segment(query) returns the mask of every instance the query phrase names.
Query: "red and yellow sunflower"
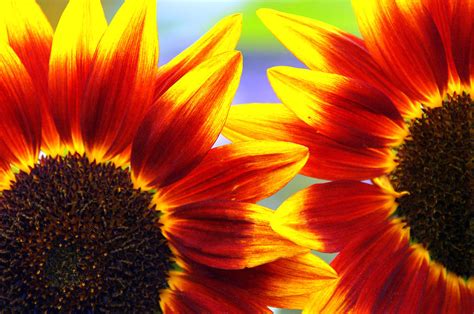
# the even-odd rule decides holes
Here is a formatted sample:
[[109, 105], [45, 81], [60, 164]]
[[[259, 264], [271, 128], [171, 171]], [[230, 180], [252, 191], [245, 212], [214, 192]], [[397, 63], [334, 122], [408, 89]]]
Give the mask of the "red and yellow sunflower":
[[70, 0], [54, 32], [35, 0], [9, 0], [0, 2], [0, 135], [2, 187], [0, 198], [0, 312], [165, 312], [180, 313], [203, 312], [269, 312], [267, 306], [302, 307], [309, 292], [335, 279], [334, 271], [303, 248], [274, 233], [269, 225], [272, 211], [252, 203], [270, 195], [287, 183], [305, 163], [309, 151], [300, 145], [267, 141], [255, 141], [212, 148], [225, 120], [241, 74], [242, 55], [234, 49], [240, 35], [241, 17], [236, 15], [225, 18], [193, 45], [164, 66], [157, 68], [158, 49], [155, 0], [126, 1], [108, 26], [99, 0]]
[[339, 252], [332, 265], [341, 278], [329, 289], [315, 295], [306, 307], [306, 312], [405, 313], [472, 313], [474, 309], [474, 280], [473, 165], [474, 103], [472, 93], [474, 82], [474, 1], [409, 0], [353, 0], [363, 40], [327, 24], [307, 18], [265, 9], [258, 12], [264, 23], [285, 46], [310, 69], [275, 67], [268, 71], [269, 80], [283, 104], [252, 104], [232, 107], [224, 134], [234, 141], [256, 139], [293, 141], [309, 147], [311, 157], [301, 173], [331, 182], [313, 185], [295, 194], [282, 204], [272, 222], [272, 228], [296, 243], [324, 252]]

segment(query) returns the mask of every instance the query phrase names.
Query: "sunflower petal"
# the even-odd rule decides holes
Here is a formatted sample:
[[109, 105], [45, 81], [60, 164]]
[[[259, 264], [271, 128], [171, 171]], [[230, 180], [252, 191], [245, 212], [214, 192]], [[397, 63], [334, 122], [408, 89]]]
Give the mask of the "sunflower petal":
[[101, 4], [99, 0], [71, 0], [64, 11], [59, 22], [54, 35], [49, 68], [49, 79], [50, 109], [53, 114], [56, 126], [62, 141], [79, 153], [83, 153], [82, 141], [81, 139], [79, 114], [81, 99], [86, 83], [95, 51], [100, 39], [107, 28], [107, 24]]
[[392, 170], [395, 165], [393, 160], [394, 156], [388, 148], [379, 149], [363, 147], [355, 148], [340, 144], [318, 133], [316, 129], [303, 122], [291, 111], [281, 104], [248, 104], [232, 106], [222, 134], [233, 141], [264, 140], [273, 140], [294, 142], [309, 147], [310, 156], [301, 173], [305, 175], [323, 179], [332, 180], [344, 179], [351, 180], [362, 180], [377, 177]]
[[373, 87], [363, 82], [338, 75], [288, 67], [276, 67], [269, 70], [268, 75], [275, 92], [285, 105], [291, 109], [295, 114], [307, 124], [316, 128], [320, 133], [348, 146], [357, 147], [384, 147], [401, 143], [406, 133], [402, 118], [388, 97]]
[[17, 167], [25, 171], [29, 171], [28, 166], [32, 166], [36, 162], [40, 150], [41, 140], [41, 116], [38, 101], [32, 81], [26, 69], [11, 47], [2, 42], [0, 45], [0, 99], [0, 138], [3, 172], [12, 163]]
[[255, 202], [272, 195], [285, 185], [297, 174], [308, 158], [308, 151], [305, 147], [291, 143], [267, 141], [253, 141], [227, 145], [211, 149], [201, 163], [182, 179], [158, 191], [157, 196], [157, 202], [167, 207], [173, 207], [196, 202], [213, 199]]
[[287, 238], [303, 246], [325, 252], [338, 252], [353, 238], [370, 230], [372, 226], [383, 222], [393, 211], [395, 207], [395, 199], [376, 186], [355, 181], [335, 181], [321, 184], [315, 184], [298, 192], [285, 201], [276, 212], [271, 223], [273, 229]]
[[150, 106], [154, 86], [150, 83], [155, 79], [158, 55], [158, 47], [156, 23], [156, 0], [138, 0], [136, 1], [126, 1], [119, 10], [99, 42], [87, 82], [80, 114], [82, 135], [88, 155], [97, 160], [111, 159], [125, 150], [129, 146], [140, 122]]
[[390, 97], [402, 114], [408, 116], [413, 116], [418, 109], [405, 94], [396, 88], [389, 80], [367, 50], [363, 41], [355, 36], [333, 26], [305, 17], [281, 12], [269, 9], [261, 9], [256, 12], [264, 23], [277, 38], [300, 60], [311, 69], [330, 73], [334, 73], [364, 81], [380, 90]]
[[160, 306], [164, 313], [247, 313], [272, 313], [269, 309], [252, 301], [250, 295], [245, 291], [236, 289], [229, 283], [220, 283], [213, 280], [192, 274], [188, 274], [173, 272], [169, 281], [170, 288], [163, 291], [160, 296]]
[[411, 98], [416, 101], [423, 101], [438, 100], [442, 98], [440, 94], [447, 87], [448, 75], [447, 63], [444, 48], [440, 35], [431, 15], [421, 1], [403, 0], [399, 1], [385, 0], [353, 0], [353, 6], [358, 17], [359, 27], [368, 49], [373, 57], [395, 84]]
[[168, 63], [159, 68], [158, 77], [156, 83], [155, 98], [158, 98], [185, 74], [207, 59], [225, 52], [234, 51], [240, 36], [242, 25], [242, 17], [239, 13], [227, 17], [218, 22], [216, 25], [192, 45], [182, 52]]
[[143, 121], [133, 142], [131, 162], [135, 185], [144, 187], [152, 185], [158, 187], [169, 184], [181, 178], [199, 163], [215, 142], [223, 126], [233, 97], [237, 88], [242, 68], [242, 55], [238, 52], [228, 52], [212, 58], [201, 64], [185, 75], [164, 94], [160, 97]]
[[335, 272], [328, 264], [318, 257], [310, 253], [306, 253], [287, 258], [284, 258], [252, 268], [231, 271], [221, 270], [201, 266], [192, 268], [192, 272], [198, 272], [206, 274], [205, 275], [223, 283], [230, 283], [234, 286], [249, 292], [253, 297], [263, 301], [269, 306], [281, 308], [298, 309], [303, 308], [308, 301], [311, 294], [322, 289], [326, 289], [326, 287], [336, 281], [337, 275]]
[[190, 204], [174, 209], [162, 218], [164, 223], [163, 233], [170, 243], [181, 255], [207, 266], [224, 269], [241, 269], [247, 267], [254, 267], [284, 257], [289, 257], [308, 251], [274, 233], [270, 226], [270, 221], [273, 211], [255, 204], [223, 201], [215, 201]]

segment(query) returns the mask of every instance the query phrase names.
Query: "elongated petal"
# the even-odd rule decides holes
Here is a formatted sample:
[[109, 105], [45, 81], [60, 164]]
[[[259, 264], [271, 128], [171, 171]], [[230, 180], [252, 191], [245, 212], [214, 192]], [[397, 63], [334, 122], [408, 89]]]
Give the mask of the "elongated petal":
[[367, 47], [371, 54], [384, 71], [411, 99], [421, 101], [440, 100], [440, 92], [445, 90], [448, 81], [447, 62], [441, 37], [431, 15], [421, 1], [404, 0], [400, 1], [384, 0], [354, 0], [353, 5], [358, 18], [359, 26]]
[[39, 101], [35, 93], [35, 89], [29, 74], [12, 48], [1, 42], [0, 48], [0, 139], [3, 171], [11, 163], [23, 170], [28, 172], [28, 166], [32, 166], [36, 161], [39, 153], [41, 142], [41, 115], [39, 109]]
[[169, 281], [170, 288], [162, 292], [160, 296], [160, 306], [164, 313], [247, 313], [272, 313], [269, 309], [252, 301], [249, 294], [246, 291], [234, 289], [231, 284], [222, 284], [207, 278], [190, 274], [186, 274], [173, 272]]
[[293, 309], [301, 309], [305, 306], [309, 299], [310, 295], [320, 290], [325, 289], [336, 281], [337, 275], [333, 269], [320, 258], [310, 253], [305, 253], [294, 257], [284, 258], [252, 268], [231, 271], [219, 270], [201, 266], [193, 268], [193, 272], [197, 272], [204, 273], [206, 277], [210, 277], [223, 283], [232, 283], [232, 285], [247, 291], [254, 297], [265, 302], [268, 306]]
[[119, 154], [129, 146], [140, 122], [150, 106], [154, 87], [152, 83], [156, 74], [158, 47], [156, 23], [156, 0], [151, 0], [126, 1], [117, 13], [101, 39], [96, 52], [86, 86], [84, 100], [80, 110], [82, 136], [89, 156], [98, 160], [110, 159]]
[[172, 207], [200, 201], [216, 199], [256, 202], [273, 194], [284, 186], [295, 176], [305, 163], [308, 157], [308, 151], [305, 147], [291, 143], [267, 141], [253, 141], [251, 142], [244, 142], [218, 147], [211, 150], [199, 165], [184, 178], [164, 188], [158, 192], [158, 203], [168, 207]]
[[298, 118], [294, 113], [281, 104], [245, 104], [231, 107], [223, 132], [224, 136], [233, 141], [264, 140], [276, 140], [293, 142], [309, 147], [310, 156], [305, 166], [302, 170], [302, 174], [322, 179], [335, 180], [341, 179], [360, 180], [377, 177], [392, 170], [395, 165], [393, 161], [394, 156], [388, 148], [379, 149], [363, 147], [356, 148], [343, 145], [320, 134], [315, 128], [311, 127]]
[[335, 181], [327, 183], [313, 185], [298, 192], [285, 201], [277, 210], [272, 221], [272, 228], [279, 233], [298, 244], [324, 252], [338, 252], [353, 238], [370, 230], [372, 226], [382, 223], [393, 211], [395, 207], [395, 197], [387, 194], [377, 186], [354, 181]]
[[418, 109], [386, 76], [367, 50], [363, 41], [355, 36], [337, 28], [319, 21], [304, 17], [268, 9], [260, 9], [257, 13], [264, 23], [277, 38], [300, 60], [311, 69], [330, 73], [334, 73], [364, 81], [384, 92], [394, 103], [404, 116], [412, 116]]
[[100, 39], [107, 28], [107, 24], [101, 4], [99, 0], [71, 0], [62, 15], [54, 35], [49, 68], [49, 79], [50, 109], [53, 115], [56, 126], [62, 140], [80, 153], [84, 152], [81, 137], [79, 115], [81, 102], [94, 54]]
[[354, 147], [383, 147], [400, 143], [406, 134], [401, 117], [389, 98], [379, 91], [363, 82], [338, 75], [288, 67], [277, 67], [269, 70], [269, 79], [276, 93], [283, 103], [288, 107], [301, 119], [309, 125], [313, 126], [322, 134], [334, 139], [343, 144]]
[[51, 49], [53, 30], [46, 17], [35, 0], [6, 0], [0, 2], [0, 11], [8, 39], [8, 42], [20, 59], [30, 76], [37, 93], [36, 97], [40, 100], [37, 105], [41, 107], [42, 116], [43, 150], [53, 153], [60, 151], [60, 139], [58, 135], [48, 107], [48, 65]]
[[159, 68], [156, 84], [155, 98], [158, 98], [177, 81], [188, 72], [207, 59], [225, 52], [234, 51], [240, 36], [242, 25], [242, 16], [238, 13], [225, 18], [220, 21], [210, 30], [197, 41], [165, 65]]
[[131, 162], [135, 183], [142, 187], [152, 185], [157, 187], [172, 183], [186, 174], [199, 163], [215, 142], [223, 126], [233, 97], [237, 88], [242, 68], [242, 55], [238, 52], [230, 52], [216, 56], [203, 63], [185, 75], [163, 95], [158, 100], [143, 121], [133, 142]]
[[254, 204], [233, 202], [215, 201], [190, 204], [174, 209], [168, 214], [163, 217], [164, 224], [163, 233], [180, 254], [202, 264], [221, 269], [241, 269], [247, 267], [254, 267], [284, 257], [290, 257], [308, 251], [274, 233], [270, 226], [270, 219], [272, 215], [272, 210]]

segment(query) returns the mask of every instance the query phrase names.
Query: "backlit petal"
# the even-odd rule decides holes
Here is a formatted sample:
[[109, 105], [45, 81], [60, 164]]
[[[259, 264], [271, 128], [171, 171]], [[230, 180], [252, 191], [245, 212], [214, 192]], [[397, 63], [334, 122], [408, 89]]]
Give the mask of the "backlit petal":
[[166, 64], [159, 68], [156, 84], [155, 98], [158, 98], [177, 81], [188, 72], [207, 59], [225, 52], [234, 51], [240, 36], [242, 25], [242, 16], [238, 13], [225, 18], [220, 21], [210, 30], [197, 41]]
[[158, 100], [143, 121], [133, 142], [131, 162], [135, 185], [144, 187], [152, 185], [159, 187], [173, 182], [181, 178], [199, 163], [215, 142], [223, 126], [233, 97], [237, 88], [242, 68], [242, 55], [238, 52], [229, 52], [216, 56], [201, 64], [185, 75], [164, 94]]
[[101, 4], [99, 0], [71, 0], [62, 15], [54, 35], [49, 70], [50, 109], [53, 114], [54, 120], [62, 141], [66, 143], [73, 150], [83, 153], [79, 116], [81, 100], [88, 77], [93, 57], [99, 41], [107, 27], [107, 24]]
[[288, 107], [301, 119], [309, 125], [315, 127], [320, 133], [348, 146], [357, 147], [384, 147], [400, 143], [406, 134], [403, 121], [400, 115], [388, 97], [373, 87], [357, 80], [333, 74], [288, 67], [276, 67], [269, 70], [269, 79], [276, 93], [283, 103]]
[[211, 149], [201, 163], [182, 179], [158, 191], [157, 197], [158, 207], [162, 204], [168, 207], [172, 207], [200, 201], [213, 199], [255, 202], [274, 194], [291, 180], [298, 172], [305, 163], [308, 157], [308, 151], [305, 147], [291, 143], [267, 141], [253, 141], [231, 144]]
[[289, 257], [308, 251], [302, 248], [276, 234], [270, 227], [270, 221], [273, 211], [255, 204], [234, 202], [215, 201], [190, 204], [172, 210], [161, 218], [164, 224], [163, 233], [173, 247], [177, 250], [178, 254], [208, 266], [224, 269], [242, 269], [246, 267], [254, 267], [284, 257]]
[[152, 83], [156, 75], [158, 54], [158, 45], [156, 23], [156, 0], [151, 0], [125, 1], [115, 16], [100, 41], [96, 52], [87, 82], [82, 106], [80, 111], [82, 135], [88, 155], [97, 160], [111, 159], [126, 149], [131, 143], [139, 124], [150, 105], [154, 87]]

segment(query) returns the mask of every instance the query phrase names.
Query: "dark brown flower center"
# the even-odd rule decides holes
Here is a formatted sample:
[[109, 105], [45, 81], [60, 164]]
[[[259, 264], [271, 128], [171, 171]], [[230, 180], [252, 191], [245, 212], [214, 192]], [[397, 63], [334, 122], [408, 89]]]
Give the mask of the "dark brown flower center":
[[151, 204], [151, 194], [134, 188], [128, 171], [109, 164], [90, 162], [85, 156], [69, 155], [65, 157], [42, 158], [29, 174], [21, 172], [16, 175], [16, 182], [0, 196], [0, 312], [9, 311], [21, 313], [40, 312], [136, 312], [143, 313], [160, 311], [159, 302], [159, 291], [167, 286], [167, 277], [172, 264], [170, 250], [158, 223], [158, 212]]
[[463, 277], [473, 276], [474, 240], [474, 205], [473, 201], [474, 189], [473, 171], [474, 167], [474, 102], [467, 93], [449, 96], [442, 106], [432, 109], [424, 109], [421, 117], [414, 120], [410, 128], [411, 137], [399, 148], [397, 155], [399, 163], [391, 175], [391, 179], [397, 191], [406, 191], [410, 193], [398, 199], [399, 206], [395, 215], [403, 218], [410, 228], [411, 240], [426, 246], [432, 259], [442, 264], [449, 270]]

